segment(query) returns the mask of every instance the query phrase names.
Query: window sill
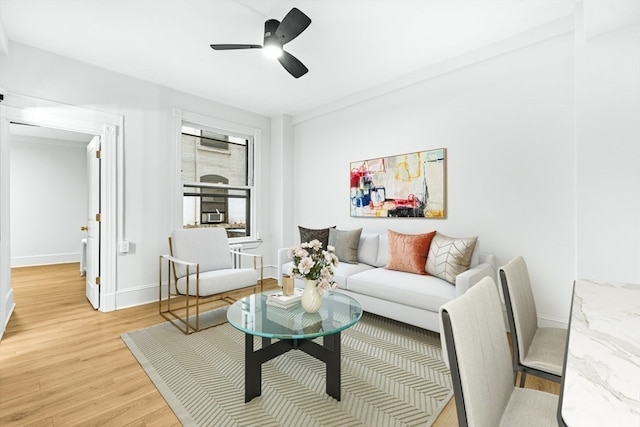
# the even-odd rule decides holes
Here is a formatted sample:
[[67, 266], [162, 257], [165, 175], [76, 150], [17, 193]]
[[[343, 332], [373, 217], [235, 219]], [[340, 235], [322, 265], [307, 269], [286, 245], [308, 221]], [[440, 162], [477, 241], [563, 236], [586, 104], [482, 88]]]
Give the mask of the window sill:
[[241, 245], [243, 249], [255, 249], [259, 247], [263, 242], [261, 239], [257, 239], [248, 237], [250, 238], [235, 238], [229, 239], [229, 244], [233, 246], [234, 245]]

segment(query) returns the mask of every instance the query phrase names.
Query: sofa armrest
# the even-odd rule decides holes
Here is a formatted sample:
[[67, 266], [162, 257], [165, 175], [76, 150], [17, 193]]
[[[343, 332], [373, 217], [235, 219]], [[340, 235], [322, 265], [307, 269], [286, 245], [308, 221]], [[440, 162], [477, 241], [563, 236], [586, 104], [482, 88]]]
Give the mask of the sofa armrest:
[[495, 282], [495, 270], [492, 264], [486, 263], [481, 263], [456, 276], [456, 297], [459, 297], [482, 279], [487, 276], [491, 277]]
[[477, 264], [483, 264], [481, 263], [490, 264], [494, 269], [495, 270], [496, 268], [495, 257], [493, 254], [487, 253], [478, 253], [478, 260]]
[[280, 248], [277, 252], [277, 280], [278, 286], [282, 287], [282, 276], [287, 273], [283, 269], [283, 265], [289, 261], [290, 259], [288, 255], [289, 248]]

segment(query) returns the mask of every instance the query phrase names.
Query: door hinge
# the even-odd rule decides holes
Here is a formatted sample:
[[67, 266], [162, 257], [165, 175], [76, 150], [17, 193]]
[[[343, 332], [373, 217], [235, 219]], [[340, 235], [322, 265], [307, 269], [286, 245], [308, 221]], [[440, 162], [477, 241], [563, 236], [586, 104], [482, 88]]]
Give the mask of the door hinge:
[[97, 159], [101, 159], [101, 151], [99, 150], [95, 152], [96, 157]]
[[97, 213], [95, 217], [95, 219], [97, 222], [101, 222], [101, 214], [99, 213]]
[[100, 277], [98, 276], [96, 276], [95, 280], [95, 284], [98, 286], [100, 286], [101, 282], [100, 284]]

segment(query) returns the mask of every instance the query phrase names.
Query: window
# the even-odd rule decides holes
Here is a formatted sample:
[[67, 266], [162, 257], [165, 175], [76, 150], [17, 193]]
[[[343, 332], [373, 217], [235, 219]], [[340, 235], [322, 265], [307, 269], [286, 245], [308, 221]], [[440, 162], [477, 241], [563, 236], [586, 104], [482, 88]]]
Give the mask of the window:
[[252, 136], [235, 134], [224, 130], [211, 128], [183, 121], [181, 140], [181, 178], [183, 189], [183, 227], [225, 227], [230, 238], [245, 238], [252, 235], [252, 225], [251, 216], [252, 208], [254, 140]]
[[210, 131], [195, 128], [188, 126], [182, 126], [182, 134], [186, 136], [192, 136], [196, 138], [198, 149], [203, 150], [212, 149], [217, 150], [228, 151], [228, 145], [230, 141], [230, 136]]

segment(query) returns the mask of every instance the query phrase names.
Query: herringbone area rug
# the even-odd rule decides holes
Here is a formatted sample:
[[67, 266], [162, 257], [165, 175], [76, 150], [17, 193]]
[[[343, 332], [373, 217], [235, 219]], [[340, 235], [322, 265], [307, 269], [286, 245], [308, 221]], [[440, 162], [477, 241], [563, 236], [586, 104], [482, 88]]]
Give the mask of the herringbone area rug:
[[[341, 401], [337, 401], [325, 394], [325, 367], [323, 363], [300, 351], [294, 350], [263, 364], [262, 395], [248, 403], [244, 403], [244, 334], [227, 323], [187, 336], [168, 323], [124, 334], [123, 339], [184, 426], [430, 426], [452, 395], [450, 374], [442, 359], [439, 334], [366, 313], [358, 324], [342, 333], [342, 382]], [[224, 310], [214, 314], [224, 320]]]

